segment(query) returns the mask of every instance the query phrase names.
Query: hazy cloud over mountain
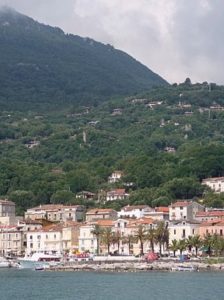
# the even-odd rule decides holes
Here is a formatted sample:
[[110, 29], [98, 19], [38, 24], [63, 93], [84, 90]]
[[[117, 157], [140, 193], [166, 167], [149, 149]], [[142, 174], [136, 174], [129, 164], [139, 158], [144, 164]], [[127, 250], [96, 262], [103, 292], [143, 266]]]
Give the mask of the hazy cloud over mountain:
[[188, 76], [194, 81], [210, 81], [224, 84], [224, 70], [222, 66], [224, 59], [224, 21], [223, 17], [224, 5], [224, 0], [112, 0], [0, 0], [0, 5], [8, 5], [23, 13], [28, 15], [41, 22], [60, 27], [65, 31], [84, 36], [88, 36], [102, 42], [111, 44], [127, 52], [169, 81], [174, 82], [181, 82]]

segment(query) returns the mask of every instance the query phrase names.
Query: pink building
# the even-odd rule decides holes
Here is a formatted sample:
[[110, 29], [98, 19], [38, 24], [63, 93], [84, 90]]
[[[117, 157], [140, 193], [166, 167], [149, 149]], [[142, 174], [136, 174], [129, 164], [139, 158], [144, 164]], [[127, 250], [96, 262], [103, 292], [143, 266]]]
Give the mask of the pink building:
[[209, 234], [212, 235], [216, 234], [222, 236], [224, 235], [224, 219], [215, 219], [217, 220], [212, 220], [201, 223], [199, 229], [199, 234], [202, 238], [207, 235]]

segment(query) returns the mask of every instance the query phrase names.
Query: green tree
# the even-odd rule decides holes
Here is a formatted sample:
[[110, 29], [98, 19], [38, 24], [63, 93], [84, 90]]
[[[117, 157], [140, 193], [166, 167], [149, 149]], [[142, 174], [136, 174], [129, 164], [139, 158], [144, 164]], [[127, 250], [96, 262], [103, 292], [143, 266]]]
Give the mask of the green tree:
[[103, 244], [107, 246], [107, 251], [109, 256], [110, 251], [110, 247], [113, 241], [113, 233], [111, 229], [112, 228], [106, 227], [108, 228], [104, 228], [102, 232], [101, 241]]
[[179, 244], [178, 246], [178, 241], [175, 239], [171, 241], [171, 246], [170, 244], [169, 249], [173, 251], [174, 257], [176, 257], [176, 251], [178, 251], [179, 247], [178, 248]]
[[147, 231], [144, 227], [143, 225], [139, 225], [135, 234], [135, 236], [136, 240], [140, 242], [140, 255], [142, 256], [144, 253], [144, 248], [143, 250], [144, 244], [144, 242], [146, 238]]
[[99, 255], [100, 249], [100, 237], [102, 236], [103, 232], [102, 228], [97, 224], [96, 225], [95, 223], [94, 228], [91, 232], [96, 238], [97, 244], [97, 255]]

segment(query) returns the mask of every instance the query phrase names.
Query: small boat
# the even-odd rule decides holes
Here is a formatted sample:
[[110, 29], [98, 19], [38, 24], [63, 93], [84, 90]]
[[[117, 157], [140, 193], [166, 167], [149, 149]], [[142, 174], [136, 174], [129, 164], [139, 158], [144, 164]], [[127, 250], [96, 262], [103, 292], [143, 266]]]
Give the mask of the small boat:
[[37, 252], [30, 256], [26, 256], [22, 258], [19, 258], [18, 261], [22, 269], [23, 268], [28, 268], [35, 269], [35, 267], [40, 266], [42, 266], [44, 262], [44, 266], [47, 265], [51, 264], [49, 263], [60, 262], [62, 258], [62, 255], [42, 253]]
[[190, 266], [180, 265], [178, 266], [172, 267], [171, 270], [172, 271], [189, 272], [197, 272], [198, 270], [198, 268], [193, 266]]

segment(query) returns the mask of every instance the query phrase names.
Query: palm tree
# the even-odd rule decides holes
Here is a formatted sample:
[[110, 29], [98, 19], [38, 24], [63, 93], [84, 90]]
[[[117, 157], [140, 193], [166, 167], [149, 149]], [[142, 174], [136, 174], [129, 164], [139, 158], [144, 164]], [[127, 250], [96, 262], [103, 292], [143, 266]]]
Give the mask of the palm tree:
[[119, 231], [115, 231], [117, 232], [113, 232], [112, 237], [112, 242], [113, 244], [117, 244], [118, 251], [118, 255], [120, 251], [120, 247], [121, 235]]
[[195, 235], [194, 237], [193, 235], [192, 241], [192, 245], [195, 249], [195, 254], [197, 258], [197, 256], [199, 247], [202, 245], [202, 241], [199, 235]]
[[154, 251], [154, 245], [156, 241], [156, 230], [152, 228], [150, 228], [147, 232], [146, 237], [146, 241], [147, 239], [150, 243], [150, 247], [153, 253]]
[[156, 231], [156, 240], [159, 244], [159, 248], [160, 256], [162, 253], [162, 245], [163, 247], [165, 243], [168, 248], [169, 241], [169, 237], [168, 224], [163, 221], [160, 221], [158, 224]]
[[136, 241], [136, 238], [132, 235], [129, 234], [129, 235], [123, 237], [122, 239], [122, 243], [124, 244], [128, 244], [128, 249], [129, 253], [128, 253], [130, 256], [131, 248], [132, 244]]
[[113, 235], [112, 231], [110, 227], [105, 228], [102, 232], [102, 236], [101, 237], [102, 243], [106, 245], [107, 247], [107, 251], [109, 256], [110, 250], [110, 245], [112, 244], [113, 240]]
[[208, 234], [204, 237], [203, 241], [203, 245], [207, 248], [207, 254], [210, 255], [211, 255], [214, 244], [214, 240], [212, 235]]
[[135, 238], [138, 239], [136, 240], [140, 242], [140, 255], [142, 256], [144, 253], [143, 246], [144, 248], [144, 243], [146, 236], [147, 231], [146, 230], [143, 226], [144, 225], [139, 225], [137, 231], [135, 235]]
[[216, 234], [214, 235], [213, 236], [213, 246], [215, 253], [216, 256], [219, 256], [222, 252], [224, 249], [224, 241], [223, 237], [220, 236]]
[[189, 236], [187, 240], [184, 242], [186, 242], [186, 246], [187, 246], [189, 251], [191, 252], [193, 245], [193, 236]]
[[169, 247], [169, 249], [173, 251], [174, 257], [176, 257], [176, 252], [179, 248], [178, 247], [178, 241], [175, 239], [174, 239]]
[[97, 245], [97, 255], [99, 255], [100, 239], [101, 234], [102, 236], [102, 230], [98, 224], [95, 224], [94, 229], [90, 232], [96, 237]]
[[178, 250], [180, 250], [180, 255], [182, 255], [182, 253], [186, 248], [187, 245], [185, 239], [181, 239], [183, 240], [179, 240], [178, 243]]

